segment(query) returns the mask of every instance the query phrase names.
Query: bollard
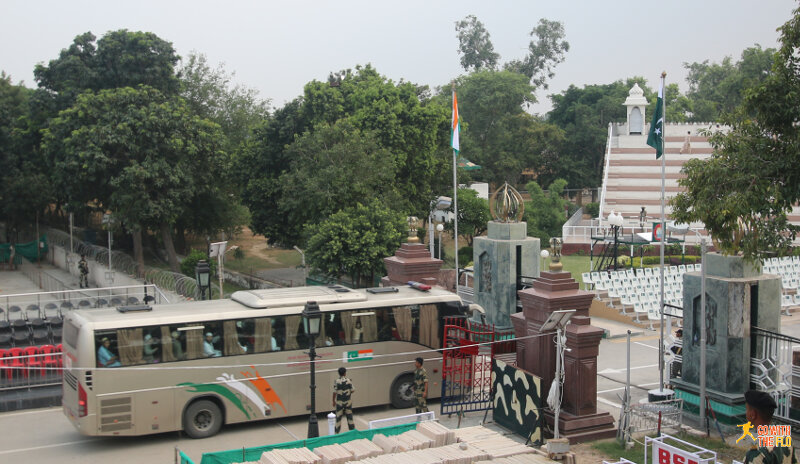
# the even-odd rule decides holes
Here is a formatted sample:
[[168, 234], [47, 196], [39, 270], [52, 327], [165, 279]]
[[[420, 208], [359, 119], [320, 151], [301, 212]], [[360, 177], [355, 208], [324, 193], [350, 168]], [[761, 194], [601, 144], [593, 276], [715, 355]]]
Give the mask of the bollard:
[[336, 416], [334, 412], [332, 412], [327, 415], [328, 422], [329, 434], [330, 435], [334, 435], [335, 433], [335, 428]]

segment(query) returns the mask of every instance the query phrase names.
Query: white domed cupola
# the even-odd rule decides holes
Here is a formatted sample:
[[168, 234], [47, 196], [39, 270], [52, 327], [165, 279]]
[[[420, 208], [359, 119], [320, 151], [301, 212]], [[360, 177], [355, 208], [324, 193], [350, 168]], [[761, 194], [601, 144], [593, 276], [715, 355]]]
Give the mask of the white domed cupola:
[[628, 133], [629, 135], [642, 134], [644, 130], [645, 112], [645, 108], [648, 104], [647, 100], [644, 96], [643, 91], [636, 82], [629, 92], [629, 95], [623, 104], [627, 107], [627, 121]]

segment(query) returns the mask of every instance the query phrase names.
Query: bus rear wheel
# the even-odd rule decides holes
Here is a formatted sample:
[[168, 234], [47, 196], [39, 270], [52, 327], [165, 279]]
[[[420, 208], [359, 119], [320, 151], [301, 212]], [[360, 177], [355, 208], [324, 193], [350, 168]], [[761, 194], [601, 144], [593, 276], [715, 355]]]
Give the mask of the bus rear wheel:
[[399, 409], [409, 408], [413, 405], [414, 395], [414, 382], [413, 375], [406, 374], [397, 378], [392, 384], [390, 397], [392, 406]]
[[188, 436], [195, 439], [209, 437], [215, 435], [221, 427], [222, 423], [222, 416], [220, 408], [214, 402], [207, 400], [200, 400], [193, 403], [185, 410], [183, 420], [183, 429]]

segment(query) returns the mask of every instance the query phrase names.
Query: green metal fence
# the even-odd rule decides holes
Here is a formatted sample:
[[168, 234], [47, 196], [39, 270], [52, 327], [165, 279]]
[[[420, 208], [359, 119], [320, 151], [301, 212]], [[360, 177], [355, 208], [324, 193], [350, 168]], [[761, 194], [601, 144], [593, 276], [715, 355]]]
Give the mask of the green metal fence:
[[[258, 447], [237, 449], [216, 452], [204, 453], [200, 464], [228, 464], [252, 461], [258, 461], [263, 453], [275, 449], [285, 449], [306, 447], [312, 450], [317, 447], [348, 442], [354, 440], [365, 438], [371, 440], [376, 433], [388, 436], [397, 435], [416, 428], [417, 422], [369, 430], [353, 430], [335, 435], [324, 436], [316, 438], [300, 440], [278, 444]], [[184, 453], [180, 452], [180, 464], [195, 464]]]

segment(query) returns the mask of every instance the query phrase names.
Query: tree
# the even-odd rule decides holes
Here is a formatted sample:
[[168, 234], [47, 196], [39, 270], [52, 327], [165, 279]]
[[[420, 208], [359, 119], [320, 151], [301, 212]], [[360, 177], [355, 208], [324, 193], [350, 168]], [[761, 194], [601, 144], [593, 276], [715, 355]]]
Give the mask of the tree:
[[500, 56], [494, 50], [489, 33], [475, 15], [468, 15], [464, 19], [457, 21], [455, 29], [458, 33], [460, 62], [463, 68], [468, 72], [472, 70], [476, 71], [485, 69], [490, 70], [496, 69]]
[[715, 152], [706, 161], [692, 160], [684, 165], [683, 171], [687, 177], [679, 182], [687, 190], [672, 199], [673, 217], [680, 222], [702, 221], [713, 239], [716, 247], [725, 254], [742, 254], [746, 260], [757, 263], [771, 252], [783, 252], [790, 246], [799, 228], [788, 222], [787, 214], [800, 199], [800, 130], [796, 123], [800, 118], [800, 58], [795, 52], [800, 42], [800, 9], [796, 9], [790, 20], [781, 27], [781, 46], [774, 56], [771, 71], [765, 78], [746, 90], [743, 104], [721, 120], [730, 126], [730, 132], [714, 132], [709, 138]]
[[0, 174], [0, 215], [6, 223], [6, 241], [15, 241], [19, 238], [12, 236], [12, 231], [19, 231], [24, 225], [33, 223], [37, 213], [42, 212], [52, 199], [53, 192], [47, 174], [47, 168], [38, 150], [30, 143], [29, 130], [33, 120], [31, 116], [33, 91], [21, 85], [13, 85], [10, 77], [0, 71]]
[[634, 77], [603, 85], [588, 85], [581, 88], [571, 86], [560, 94], [550, 96], [554, 107], [548, 114], [548, 121], [562, 129], [565, 134], [559, 165], [563, 170], [558, 170], [555, 175], [566, 179], [570, 185], [595, 187], [601, 184], [605, 146], [608, 136], [608, 123], [613, 122], [624, 122], [626, 118], [626, 110], [623, 104], [635, 82], [643, 89], [645, 97], [652, 97], [653, 93], [645, 84], [645, 78]]
[[229, 153], [234, 153], [247, 140], [253, 129], [263, 122], [269, 113], [269, 101], [259, 99], [257, 90], [233, 83], [234, 74], [226, 72], [222, 64], [213, 69], [209, 64], [205, 55], [192, 52], [182, 64], [178, 72], [181, 85], [180, 93], [194, 113], [204, 119], [211, 120], [219, 125], [225, 137], [224, 150]]
[[[290, 170], [281, 176], [280, 181], [288, 189], [278, 202], [281, 213], [288, 217], [288, 235], [299, 234], [305, 225], [327, 217], [347, 207], [371, 198], [379, 199], [381, 204], [394, 210], [402, 210], [401, 196], [395, 188], [396, 167], [392, 153], [381, 147], [373, 134], [360, 132], [349, 119], [342, 119], [331, 127], [326, 124], [318, 126], [314, 132], [306, 132], [287, 148], [287, 154], [292, 161]], [[300, 242], [289, 241], [287, 236], [287, 245], [293, 245]]]
[[[459, 77], [456, 81], [456, 86], [459, 96], [459, 111], [463, 124], [462, 154], [483, 167], [476, 175], [480, 179], [497, 183], [508, 180], [512, 182], [521, 175], [521, 170], [529, 156], [520, 152], [519, 143], [507, 144], [508, 140], [518, 140], [520, 132], [534, 124], [536, 119], [524, 112], [523, 105], [534, 101], [533, 88], [526, 77], [520, 74], [507, 71], [496, 71], [482, 70]], [[441, 96], [449, 99], [449, 92]]]
[[552, 21], [542, 18], [529, 34], [537, 40], [531, 40], [528, 47], [528, 55], [522, 60], [516, 60], [506, 63], [505, 69], [525, 74], [535, 87], [548, 89], [547, 81], [555, 75], [553, 68], [565, 60], [564, 54], [569, 51], [569, 43], [564, 39], [565, 33], [563, 24], [558, 21]]
[[38, 64], [34, 70], [34, 75], [39, 87], [47, 91], [55, 100], [59, 110], [72, 106], [78, 94], [86, 90], [97, 90], [144, 85], [154, 88], [167, 95], [174, 95], [179, 89], [179, 82], [174, 72], [178, 57], [170, 43], [149, 32], [133, 32], [122, 29], [106, 33], [95, 45], [96, 38], [90, 31], [75, 37], [70, 47], [61, 51], [59, 57], [46, 65]]
[[[467, 237], [467, 245], [471, 247], [473, 244], [474, 237], [482, 235], [488, 229], [488, 223], [491, 219], [488, 200], [478, 197], [478, 193], [474, 190], [469, 188], [459, 188], [458, 193], [458, 215], [459, 235]], [[453, 221], [446, 224], [446, 229], [452, 233], [454, 229]], [[454, 209], [452, 205], [449, 211], [453, 212]]]
[[192, 115], [181, 98], [169, 98], [156, 89], [142, 86], [136, 89], [128, 87], [101, 91], [95, 94], [90, 92], [79, 95], [74, 106], [60, 113], [45, 132], [44, 148], [52, 159], [57, 174], [56, 183], [74, 205], [93, 204], [101, 211], [110, 211], [133, 235], [135, 256], [141, 273], [143, 267], [141, 233], [149, 227], [160, 229], [173, 271], [178, 271], [178, 264], [171, 236], [171, 227], [197, 194], [209, 191], [213, 183], [213, 173], [220, 170], [225, 161], [218, 145], [221, 134], [217, 125]]
[[[358, 67], [354, 70], [344, 70], [331, 77], [331, 82], [312, 81], [305, 86], [304, 95], [280, 109], [256, 130], [236, 163], [236, 178], [244, 186], [243, 200], [252, 212], [254, 232], [265, 234], [272, 243], [292, 244], [304, 240], [298, 216], [286, 214], [286, 205], [298, 202], [294, 186], [284, 181], [291, 178], [305, 184], [306, 180], [292, 173], [296, 168], [313, 174], [314, 167], [292, 162], [298, 149], [309, 160], [312, 155], [305, 147], [293, 148], [295, 142], [322, 148], [342, 157], [348, 156], [335, 146], [357, 136], [369, 142], [366, 147], [354, 147], [356, 156], [366, 148], [371, 154], [383, 149], [386, 155], [374, 166], [383, 166], [396, 177], [382, 187], [382, 199], [389, 199], [384, 193], [394, 190], [399, 201], [390, 203], [403, 213], [428, 211], [430, 197], [448, 185], [451, 152], [448, 148], [450, 111], [444, 98], [429, 98], [427, 88], [404, 82], [395, 83], [381, 75], [371, 66]], [[363, 183], [353, 173], [342, 170], [342, 178], [356, 186]], [[311, 209], [320, 214], [321, 209], [336, 210], [315, 204]], [[306, 216], [307, 222], [319, 222], [326, 218]], [[369, 172], [364, 179], [372, 179], [383, 174]], [[359, 165], [356, 172], [360, 173], [369, 165]], [[323, 129], [322, 136], [313, 135]], [[319, 137], [334, 137], [330, 141]], [[346, 122], [347, 128], [338, 125]]]
[[404, 216], [386, 207], [376, 200], [372, 200], [365, 204], [359, 203], [336, 213], [318, 224], [309, 224], [305, 230], [309, 236], [305, 253], [310, 265], [329, 275], [339, 277], [342, 273], [350, 276], [357, 286], [363, 277], [369, 275], [371, 283], [375, 274], [384, 272], [383, 258], [393, 255], [400, 245], [407, 227]]
[[708, 59], [700, 63], [684, 63], [684, 67], [688, 70], [687, 80], [689, 87], [686, 95], [691, 103], [691, 121], [702, 122], [711, 122], [718, 121], [724, 113], [734, 112], [738, 106], [743, 103], [744, 90], [762, 82], [771, 69], [775, 52], [772, 48], [763, 49], [757, 44], [744, 50], [739, 61], [734, 63], [730, 56], [726, 57], [719, 63], [709, 63]]
[[547, 194], [543, 191], [537, 182], [530, 182], [525, 186], [532, 200], [525, 203], [524, 219], [527, 223], [528, 235], [539, 238], [543, 244], [549, 242], [550, 237], [561, 237], [561, 228], [565, 220], [567, 200], [563, 198], [563, 193], [567, 183], [564, 179], [556, 179], [548, 188]]

